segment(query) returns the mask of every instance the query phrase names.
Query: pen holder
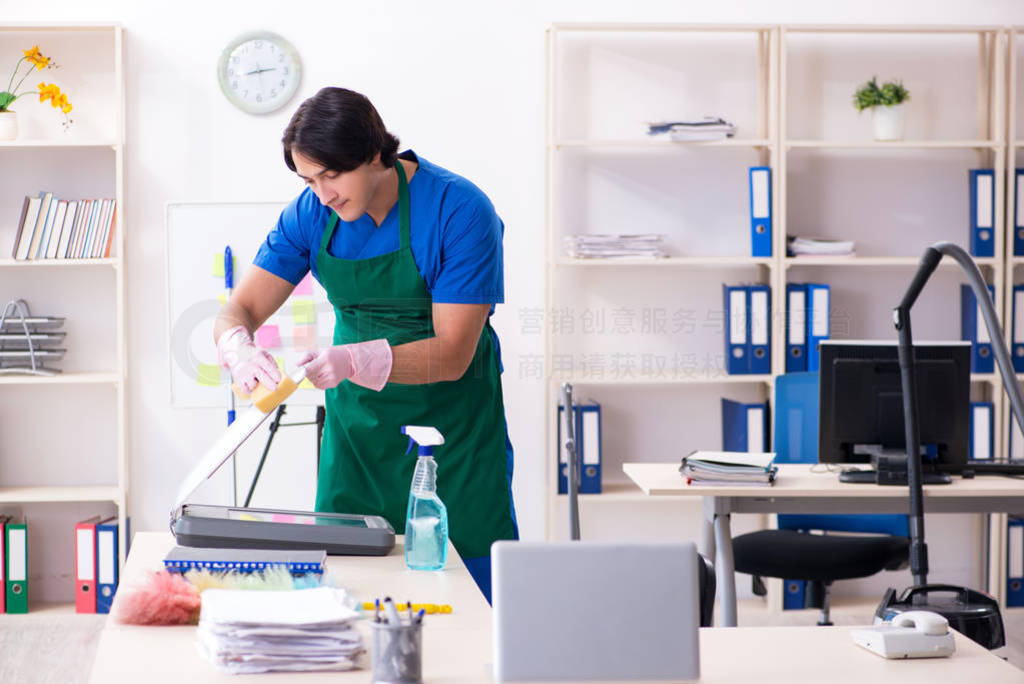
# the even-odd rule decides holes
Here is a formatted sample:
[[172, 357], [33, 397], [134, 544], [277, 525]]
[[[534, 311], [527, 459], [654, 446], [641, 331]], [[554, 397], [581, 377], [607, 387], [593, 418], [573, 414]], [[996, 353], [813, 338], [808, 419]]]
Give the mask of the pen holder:
[[376, 684], [418, 684], [422, 682], [421, 669], [421, 632], [422, 622], [394, 625], [387, 622], [375, 622], [370, 624], [373, 630], [371, 659], [372, 665], [372, 681]]

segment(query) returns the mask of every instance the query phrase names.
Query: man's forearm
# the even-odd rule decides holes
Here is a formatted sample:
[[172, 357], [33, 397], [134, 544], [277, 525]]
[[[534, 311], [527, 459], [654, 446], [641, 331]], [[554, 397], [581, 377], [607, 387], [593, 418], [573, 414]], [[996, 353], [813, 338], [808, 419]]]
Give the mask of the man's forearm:
[[[422, 384], [457, 380], [464, 375], [472, 359], [473, 355], [438, 337], [431, 337], [392, 347], [393, 363], [389, 381], [398, 384]], [[475, 352], [475, 344], [472, 351]]]

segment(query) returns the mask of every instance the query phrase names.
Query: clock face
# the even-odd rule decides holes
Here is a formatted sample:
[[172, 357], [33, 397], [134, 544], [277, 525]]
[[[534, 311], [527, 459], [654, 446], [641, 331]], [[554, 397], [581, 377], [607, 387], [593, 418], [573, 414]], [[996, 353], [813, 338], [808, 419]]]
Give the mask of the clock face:
[[246, 33], [231, 42], [223, 51], [218, 62], [218, 76], [221, 88], [228, 100], [244, 111], [255, 114], [268, 113], [279, 109], [289, 101], [297, 89], [301, 78], [301, 63], [297, 53], [291, 44], [278, 35], [264, 31]]

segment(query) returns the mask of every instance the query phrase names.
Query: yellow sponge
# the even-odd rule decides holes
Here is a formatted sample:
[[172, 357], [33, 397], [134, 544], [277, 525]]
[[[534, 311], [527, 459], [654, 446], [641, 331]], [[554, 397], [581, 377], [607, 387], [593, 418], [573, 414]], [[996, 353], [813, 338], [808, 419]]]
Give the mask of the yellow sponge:
[[250, 397], [254, 406], [264, 413], [268, 413], [274, 409], [297, 389], [298, 385], [293, 379], [285, 375], [275, 390], [268, 390], [263, 384], [259, 384], [253, 392]]

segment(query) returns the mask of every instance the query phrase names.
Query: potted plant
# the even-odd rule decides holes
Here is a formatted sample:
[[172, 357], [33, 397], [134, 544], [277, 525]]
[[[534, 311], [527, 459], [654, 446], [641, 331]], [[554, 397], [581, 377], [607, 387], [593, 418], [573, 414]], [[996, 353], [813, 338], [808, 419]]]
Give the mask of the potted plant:
[[[67, 116], [73, 108], [66, 95], [62, 93], [57, 85], [40, 82], [35, 91], [18, 91], [30, 74], [35, 70], [59, 68], [52, 59], [43, 55], [37, 46], [23, 51], [24, 55], [16, 64], [6, 89], [0, 92], [0, 140], [14, 140], [18, 132], [17, 115], [11, 108], [15, 101], [25, 95], [34, 94], [39, 95], [40, 102], [49, 101], [52, 106], [60, 110], [64, 115], [63, 125], [66, 129], [73, 121]], [[24, 62], [29, 65], [15, 85], [15, 80], [18, 76]]]
[[888, 81], [879, 86], [876, 77], [872, 79], [857, 89], [853, 96], [853, 104], [860, 113], [865, 109], [871, 109], [875, 140], [890, 141], [903, 139], [903, 103], [909, 99], [909, 92], [899, 81]]

